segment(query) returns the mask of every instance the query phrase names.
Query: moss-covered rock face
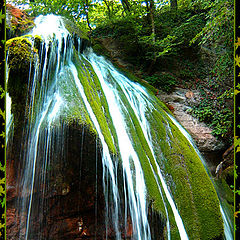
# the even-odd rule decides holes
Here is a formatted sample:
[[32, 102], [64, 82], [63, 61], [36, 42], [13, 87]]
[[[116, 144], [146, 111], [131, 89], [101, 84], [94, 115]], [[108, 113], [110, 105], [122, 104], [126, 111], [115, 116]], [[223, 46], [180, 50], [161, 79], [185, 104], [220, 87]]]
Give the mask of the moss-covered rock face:
[[109, 58], [110, 58], [110, 55], [104, 47], [103, 45], [98, 42], [99, 41], [94, 40], [93, 42], [92, 40], [92, 47], [95, 53], [99, 55], [103, 55]]
[[74, 23], [70, 20], [64, 17], [62, 18], [64, 22], [66, 28], [72, 36], [75, 34], [80, 38], [82, 39], [89, 40], [88, 33], [79, 27]]
[[171, 227], [171, 239], [180, 239], [180, 237], [172, 210], [163, 189], [163, 186], [158, 175], [157, 180], [155, 179], [158, 174], [157, 165], [159, 165], [166, 182], [170, 190], [187, 232], [189, 239], [223, 239], [223, 223], [219, 207], [219, 203], [217, 195], [212, 183], [205, 170], [199, 157], [192, 146], [179, 130], [173, 123], [166, 113], [170, 113], [162, 103], [156, 99], [154, 95], [150, 93], [149, 98], [154, 105], [155, 109], [148, 108], [146, 116], [149, 123], [151, 136], [153, 145], [153, 152], [151, 151], [138, 118], [135, 114], [127, 98], [118, 90], [127, 112], [124, 113], [131, 137], [133, 145], [140, 159], [144, 174], [147, 187], [149, 200], [152, 202], [153, 209], [158, 212], [163, 219], [167, 220], [165, 208], [163, 202], [167, 204], [167, 209]]
[[12, 105], [11, 110], [13, 114], [14, 118], [15, 126], [16, 129], [21, 128], [24, 120], [24, 114], [25, 110], [26, 100], [28, 89], [28, 83], [30, 75], [29, 75], [31, 67], [35, 61], [34, 58], [38, 51], [32, 44], [30, 40], [31, 36], [25, 36], [21, 37], [17, 37], [9, 40], [6, 43], [7, 54], [9, 71], [8, 72], [9, 76], [8, 79], [7, 90], [9, 94], [12, 99]]
[[[164, 117], [155, 110], [155, 120], [151, 119], [149, 120], [153, 122], [151, 132], [155, 143], [160, 140], [161, 144], [159, 149], [155, 147], [159, 151], [155, 153], [163, 155], [163, 161], [159, 162], [164, 170], [164, 174], [170, 188], [179, 211], [184, 223], [185, 228], [188, 233], [189, 239], [221, 239], [223, 235], [223, 223], [219, 209], [219, 203], [217, 195], [213, 186], [198, 156], [192, 146], [185, 138], [179, 130], [166, 116]], [[178, 239], [177, 229], [173, 227], [173, 233], [174, 239]], [[163, 123], [162, 127], [157, 124], [159, 120]]]
[[20, 70], [24, 71], [29, 70], [30, 62], [32, 60], [33, 56], [32, 45], [28, 38], [24, 37], [17, 37], [12, 39], [11, 39], [6, 42], [6, 49], [9, 50], [8, 53], [8, 63], [11, 70]]
[[[79, 27], [74, 23], [70, 20], [64, 17], [63, 18], [63, 19], [65, 27], [69, 32], [74, 40], [74, 44], [76, 48], [80, 50], [80, 52], [84, 52], [82, 51], [89, 46], [90, 46], [90, 41], [88, 35], [88, 33], [84, 30]], [[78, 46], [79, 42], [78, 43], [78, 39], [81, 39], [80, 46]]]

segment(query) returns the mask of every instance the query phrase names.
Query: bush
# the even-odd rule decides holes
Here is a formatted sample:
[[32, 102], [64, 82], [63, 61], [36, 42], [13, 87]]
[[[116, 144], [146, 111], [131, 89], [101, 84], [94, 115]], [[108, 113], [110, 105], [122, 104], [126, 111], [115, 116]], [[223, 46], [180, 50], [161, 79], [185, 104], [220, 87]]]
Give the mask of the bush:
[[189, 112], [200, 120], [206, 123], [213, 129], [212, 133], [214, 136], [223, 138], [225, 141], [231, 143], [232, 139], [233, 129], [233, 112], [226, 104], [227, 99], [232, 99], [233, 95], [233, 94], [232, 90], [226, 90], [224, 93], [219, 96], [211, 95], [208, 91], [208, 95], [202, 92], [202, 96], [201, 100], [197, 106], [193, 106], [193, 107]]
[[176, 83], [176, 78], [172, 75], [169, 73], [162, 73], [158, 74], [155, 74], [151, 76], [146, 76], [144, 79], [147, 81], [152, 85], [157, 88], [169, 93], [169, 92], [173, 91], [174, 87]]

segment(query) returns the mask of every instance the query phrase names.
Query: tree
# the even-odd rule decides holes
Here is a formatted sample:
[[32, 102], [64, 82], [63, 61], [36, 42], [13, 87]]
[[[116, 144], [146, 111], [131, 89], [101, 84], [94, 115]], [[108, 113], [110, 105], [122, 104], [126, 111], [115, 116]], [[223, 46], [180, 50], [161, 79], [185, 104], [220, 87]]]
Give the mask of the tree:
[[153, 53], [153, 57], [152, 61], [148, 70], [149, 74], [151, 72], [153, 67], [156, 62], [157, 57], [156, 56], [155, 46], [156, 40], [155, 34], [156, 36], [155, 29], [155, 21], [154, 17], [155, 11], [155, 7], [154, 0], [150, 0], [148, 5], [146, 6], [149, 6], [149, 12], [148, 12], [151, 23], [151, 31], [152, 41], [152, 45], [154, 49]]

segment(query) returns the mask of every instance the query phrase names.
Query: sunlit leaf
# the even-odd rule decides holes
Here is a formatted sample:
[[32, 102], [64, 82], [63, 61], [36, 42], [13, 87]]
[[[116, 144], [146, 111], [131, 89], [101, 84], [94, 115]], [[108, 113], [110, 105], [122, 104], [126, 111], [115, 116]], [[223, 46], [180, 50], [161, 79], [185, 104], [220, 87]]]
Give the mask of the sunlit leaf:
[[240, 56], [238, 55], [237, 54], [235, 58], [236, 64], [239, 68], [240, 66]]

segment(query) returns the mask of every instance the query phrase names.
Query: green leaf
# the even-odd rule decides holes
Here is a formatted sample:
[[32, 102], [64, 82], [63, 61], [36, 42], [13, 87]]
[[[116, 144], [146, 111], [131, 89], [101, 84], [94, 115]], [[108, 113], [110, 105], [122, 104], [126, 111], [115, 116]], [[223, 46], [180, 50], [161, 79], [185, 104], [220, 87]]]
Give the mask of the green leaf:
[[4, 228], [5, 227], [5, 223], [0, 223], [0, 228]]
[[5, 167], [3, 166], [2, 165], [0, 161], [0, 171], [5, 171]]
[[234, 178], [237, 179], [238, 175], [236, 170], [234, 170]]
[[2, 9], [0, 12], [0, 24], [2, 24], [2, 20], [5, 18], [5, 14], [2, 14]]
[[2, 207], [3, 209], [6, 203], [6, 198], [4, 197], [1, 203]]
[[5, 178], [1, 178], [3, 179], [0, 179], [0, 185], [3, 184], [5, 184]]
[[4, 189], [0, 184], [0, 196], [5, 195], [5, 190]]
[[240, 91], [236, 89], [234, 91], [235, 96], [236, 95], [240, 92]]
[[235, 147], [240, 146], [240, 139], [237, 135], [234, 139], [234, 143]]

